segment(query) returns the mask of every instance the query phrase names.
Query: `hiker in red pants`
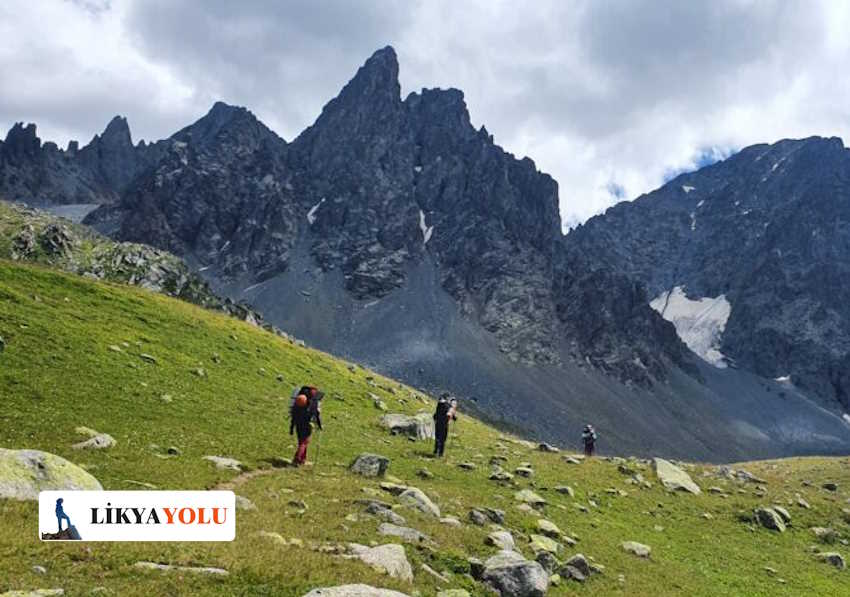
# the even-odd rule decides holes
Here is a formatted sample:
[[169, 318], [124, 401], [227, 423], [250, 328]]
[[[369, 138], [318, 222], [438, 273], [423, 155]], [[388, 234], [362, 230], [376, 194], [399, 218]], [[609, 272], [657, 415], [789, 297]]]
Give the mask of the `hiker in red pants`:
[[321, 393], [316, 388], [304, 387], [297, 395], [290, 409], [290, 435], [297, 431], [298, 445], [293, 461], [293, 465], [299, 466], [305, 463], [307, 454], [307, 449], [312, 432], [312, 421], [314, 417], [320, 430], [322, 427], [318, 404], [321, 399]]

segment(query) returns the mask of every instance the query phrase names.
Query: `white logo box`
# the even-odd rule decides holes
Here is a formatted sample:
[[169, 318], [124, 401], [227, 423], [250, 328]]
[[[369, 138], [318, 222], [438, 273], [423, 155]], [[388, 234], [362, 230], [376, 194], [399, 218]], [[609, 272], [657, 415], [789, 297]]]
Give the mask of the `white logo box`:
[[[235, 496], [232, 491], [51, 491], [39, 493], [39, 538], [44, 541], [60, 540], [105, 541], [232, 541], [235, 537], [236, 520]], [[58, 536], [57, 501], [63, 498], [62, 509], [69, 518], [73, 529]], [[68, 528], [67, 520], [62, 520], [62, 530]]]

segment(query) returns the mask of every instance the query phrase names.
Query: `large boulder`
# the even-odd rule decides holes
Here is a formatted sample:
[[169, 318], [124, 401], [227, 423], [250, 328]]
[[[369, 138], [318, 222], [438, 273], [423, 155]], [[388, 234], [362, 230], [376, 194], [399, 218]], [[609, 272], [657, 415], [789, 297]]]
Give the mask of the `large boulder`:
[[381, 423], [385, 428], [389, 429], [391, 433], [403, 435], [421, 440], [433, 439], [435, 434], [433, 416], [429, 413], [419, 413], [415, 415], [397, 414], [387, 414], [381, 417]]
[[516, 551], [502, 551], [486, 560], [482, 577], [483, 581], [498, 592], [503, 597], [542, 597], [547, 593], [549, 582], [549, 575], [537, 561], [529, 561]]
[[361, 453], [350, 466], [350, 470], [355, 473], [367, 477], [380, 477], [384, 475], [390, 463], [389, 459], [380, 455], [368, 453]]
[[697, 495], [701, 493], [700, 489], [687, 473], [678, 467], [666, 460], [659, 458], [653, 458], [653, 467], [661, 483], [668, 489], [680, 491], [685, 491]]
[[439, 518], [440, 516], [440, 508], [430, 500], [426, 494], [416, 487], [410, 487], [398, 496], [399, 501], [404, 504], [415, 508], [426, 514]]
[[333, 587], [314, 589], [302, 597], [408, 597], [408, 595], [397, 591], [372, 587], [364, 584], [352, 584]]
[[349, 555], [360, 560], [376, 570], [406, 581], [413, 581], [412, 567], [406, 557], [404, 547], [398, 544], [387, 544], [375, 547], [370, 547], [353, 543], [348, 545]]
[[103, 490], [101, 484], [88, 472], [61, 457], [49, 453], [36, 450], [13, 450], [0, 448], [0, 498], [23, 500], [37, 500], [40, 491], [49, 490]]

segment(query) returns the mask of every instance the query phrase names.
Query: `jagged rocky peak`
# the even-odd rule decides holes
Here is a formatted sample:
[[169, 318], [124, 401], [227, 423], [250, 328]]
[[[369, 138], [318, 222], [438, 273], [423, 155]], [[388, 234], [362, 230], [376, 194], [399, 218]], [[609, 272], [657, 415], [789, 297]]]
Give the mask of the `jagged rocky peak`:
[[126, 117], [117, 115], [110, 121], [104, 131], [100, 136], [101, 143], [110, 148], [128, 147], [132, 147], [132, 141], [130, 129]]
[[25, 126], [23, 122], [16, 122], [8, 132], [4, 144], [4, 151], [11, 156], [20, 157], [34, 157], [39, 151], [41, 147], [41, 141], [36, 132], [36, 124], [30, 123]]
[[343, 89], [337, 98], [339, 102], [366, 98], [370, 101], [378, 101], [385, 100], [397, 103], [400, 99], [400, 85], [398, 80], [399, 66], [395, 51], [390, 45], [376, 51], [360, 68], [354, 77]]
[[251, 111], [244, 107], [231, 105], [221, 101], [217, 101], [206, 114], [194, 123], [186, 127], [173, 135], [171, 139], [190, 144], [198, 148], [206, 150], [213, 149], [217, 146], [236, 144], [247, 150], [257, 149], [263, 142], [285, 144], [284, 140], [279, 137], [261, 122], [257, 118]]

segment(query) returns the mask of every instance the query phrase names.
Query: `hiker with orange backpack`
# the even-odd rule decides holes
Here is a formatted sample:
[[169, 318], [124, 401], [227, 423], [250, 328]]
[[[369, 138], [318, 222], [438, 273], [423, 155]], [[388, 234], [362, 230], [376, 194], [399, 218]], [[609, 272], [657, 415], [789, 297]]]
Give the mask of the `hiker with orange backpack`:
[[293, 466], [300, 466], [306, 462], [307, 449], [312, 433], [312, 422], [314, 418], [320, 431], [322, 427], [320, 412], [320, 404], [323, 394], [316, 387], [304, 386], [294, 394], [290, 409], [290, 436], [296, 431], [298, 440], [298, 446], [293, 459]]

